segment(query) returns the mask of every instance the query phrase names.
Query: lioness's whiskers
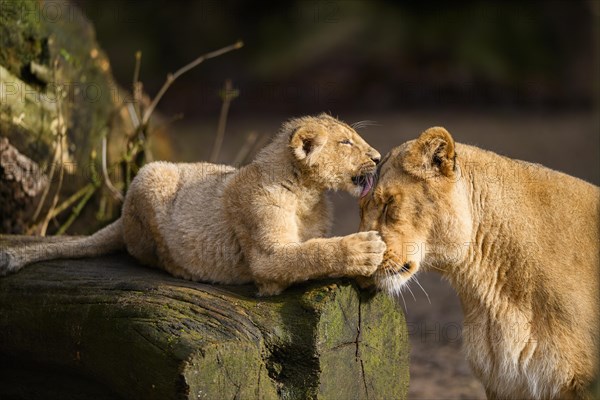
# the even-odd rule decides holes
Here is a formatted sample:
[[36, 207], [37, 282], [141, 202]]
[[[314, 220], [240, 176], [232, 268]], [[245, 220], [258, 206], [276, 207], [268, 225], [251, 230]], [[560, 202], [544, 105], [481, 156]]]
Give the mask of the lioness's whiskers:
[[406, 280], [406, 285], [405, 285], [408, 290], [411, 294], [415, 302], [416, 302], [416, 298], [409, 285], [410, 281], [409, 279], [407, 282]]
[[431, 304], [430, 298], [428, 294], [418, 280], [416, 276], [417, 275], [414, 275], [414, 279], [418, 286], [419, 286], [426, 296], [428, 300], [429, 304]]
[[388, 270], [384, 270], [385, 275], [386, 279], [385, 280], [386, 286], [389, 286], [388, 291], [391, 292], [395, 293], [399, 293], [402, 299], [404, 305], [405, 311], [406, 313], [407, 311], [407, 307], [404, 296], [403, 297], [402, 289], [400, 285], [397, 285], [395, 280], [391, 279], [392, 275]]
[[403, 302], [404, 304], [405, 311], [407, 312], [407, 308], [406, 303], [404, 297], [402, 293], [402, 291], [399, 291], [400, 294]]
[[432, 265], [428, 265], [428, 268], [432, 268], [442, 272], [446, 272], [445, 270], [438, 267], [436, 267]]

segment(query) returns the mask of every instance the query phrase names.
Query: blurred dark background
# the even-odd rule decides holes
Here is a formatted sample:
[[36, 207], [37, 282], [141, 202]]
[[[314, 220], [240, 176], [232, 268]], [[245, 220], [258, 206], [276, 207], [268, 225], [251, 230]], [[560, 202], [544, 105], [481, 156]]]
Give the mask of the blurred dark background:
[[[166, 119], [183, 112], [184, 119], [171, 123], [166, 141], [172, 161], [196, 161], [208, 159], [214, 139], [221, 102], [218, 92], [228, 78], [241, 93], [231, 105], [221, 162], [232, 163], [250, 131], [267, 140], [288, 117], [327, 111], [347, 121], [374, 120], [377, 124], [359, 132], [383, 153], [434, 125], [444, 125], [458, 141], [473, 144], [512, 157], [537, 162], [595, 183], [600, 184], [600, 124], [598, 114], [599, 27], [600, 1], [467, 1], [463, 2], [413, 1], [328, 1], [306, 0], [274, 3], [206, 0], [182, 1], [102, 1], [76, 1], [95, 25], [99, 43], [108, 54], [116, 78], [123, 87], [131, 88], [135, 51], [142, 51], [141, 77], [146, 92], [154, 96], [167, 75], [198, 56], [241, 39], [246, 43], [242, 49], [208, 61], [177, 80], [157, 108]], [[485, 398], [480, 384], [473, 378], [460, 351], [461, 335], [446, 335], [461, 324], [462, 316], [457, 296], [436, 274], [424, 273], [419, 278], [432, 301], [430, 305], [421, 290], [413, 288], [416, 300], [405, 292], [406, 306], [399, 302], [407, 315], [412, 347], [410, 398], [427, 399]], [[354, 232], [359, 224], [356, 200], [339, 193], [333, 195], [336, 209], [334, 235]]]
[[318, 112], [329, 109], [366, 112], [410, 108], [459, 107], [512, 110], [517, 109], [551, 110], [590, 107], [594, 99], [598, 62], [595, 58], [598, 42], [594, 40], [594, 22], [599, 9], [597, 1], [468, 1], [464, 2], [418, 1], [345, 1], [305, 0], [272, 3], [231, 0], [145, 1], [84, 1], [76, 2], [95, 24], [99, 41], [110, 57], [115, 76], [124, 86], [129, 86], [133, 72], [135, 50], [143, 51], [142, 78], [148, 93], [156, 93], [166, 75], [203, 53], [242, 39], [247, 44], [242, 50], [207, 63], [188, 75], [172, 89], [161, 105], [162, 112], [197, 116], [212, 115], [219, 110], [220, 102], [216, 94], [225, 79], [231, 78], [242, 93], [233, 112], [297, 114]]

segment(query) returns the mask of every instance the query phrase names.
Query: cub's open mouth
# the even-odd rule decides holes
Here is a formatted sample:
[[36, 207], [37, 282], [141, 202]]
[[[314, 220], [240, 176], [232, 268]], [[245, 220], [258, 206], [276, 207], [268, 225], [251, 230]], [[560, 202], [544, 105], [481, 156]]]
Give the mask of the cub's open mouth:
[[355, 176], [351, 178], [353, 183], [361, 188], [360, 196], [361, 198], [368, 194], [373, 187], [375, 179], [375, 175], [372, 173], [366, 173], [366, 174]]

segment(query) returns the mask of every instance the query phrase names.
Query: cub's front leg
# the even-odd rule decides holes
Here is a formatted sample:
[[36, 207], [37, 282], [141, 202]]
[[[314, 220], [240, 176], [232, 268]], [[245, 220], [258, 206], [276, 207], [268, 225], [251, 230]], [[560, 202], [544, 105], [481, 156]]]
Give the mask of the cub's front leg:
[[342, 237], [312, 239], [301, 243], [295, 243], [291, 242], [274, 244], [268, 248], [256, 248], [251, 252], [250, 265], [254, 279], [259, 289], [259, 295], [276, 295], [292, 284], [312, 279], [331, 277], [347, 277], [370, 276], [375, 272], [382, 261], [386, 246], [378, 232], [374, 231], [356, 233]]

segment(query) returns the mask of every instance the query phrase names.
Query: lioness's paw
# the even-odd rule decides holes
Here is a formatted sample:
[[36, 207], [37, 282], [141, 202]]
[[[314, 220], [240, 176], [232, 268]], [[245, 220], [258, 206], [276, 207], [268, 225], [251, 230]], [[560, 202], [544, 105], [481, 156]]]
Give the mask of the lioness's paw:
[[346, 250], [348, 255], [346, 268], [349, 275], [368, 276], [373, 274], [381, 263], [386, 249], [386, 245], [377, 231], [369, 231], [365, 232], [361, 232], [349, 235], [343, 238], [343, 241], [346, 246]]

